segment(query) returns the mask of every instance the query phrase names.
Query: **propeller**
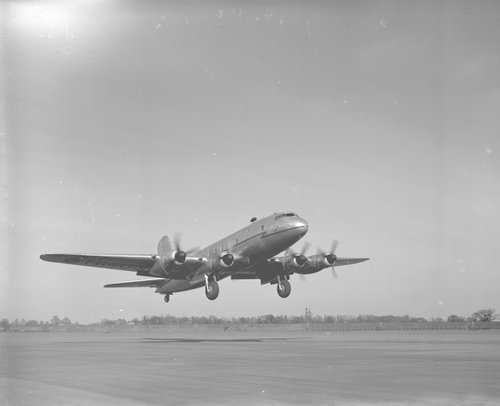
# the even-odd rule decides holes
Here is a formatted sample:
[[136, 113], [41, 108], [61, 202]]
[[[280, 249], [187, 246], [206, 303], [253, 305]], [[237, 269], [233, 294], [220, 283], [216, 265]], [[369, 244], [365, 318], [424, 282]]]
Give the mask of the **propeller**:
[[330, 251], [325, 253], [322, 249], [318, 248], [317, 252], [322, 255], [324, 256], [324, 260], [328, 266], [330, 266], [332, 270], [332, 275], [335, 279], [339, 278], [334, 267], [335, 262], [337, 259], [337, 257], [335, 253], [339, 243], [337, 240], [333, 240], [332, 245]]
[[[187, 252], [181, 249], [181, 233], [175, 233], [173, 240], [173, 248], [171, 242], [168, 236], [163, 236], [160, 240], [158, 244], [158, 255], [160, 258], [164, 258], [170, 255], [174, 251], [173, 259], [177, 265], [182, 265], [185, 261], [188, 254]], [[188, 251], [194, 251], [193, 249]]]
[[157, 249], [158, 255], [160, 257], [166, 257], [172, 249], [169, 237], [166, 235], [160, 239]]
[[175, 248], [174, 261], [175, 261], [177, 265], [181, 265], [184, 263], [187, 256], [187, 253], [181, 249], [180, 244], [182, 238], [182, 234], [180, 233], [175, 233], [174, 236], [174, 244]]
[[317, 254], [307, 259], [304, 254], [309, 247], [308, 243], [305, 244], [302, 250], [301, 254], [296, 254], [291, 251], [290, 252], [295, 261], [298, 266], [302, 266], [308, 261], [312, 261], [311, 266], [312, 267], [300, 269], [295, 272], [299, 274], [299, 278], [303, 281], [305, 280], [303, 273], [309, 274], [310, 273], [314, 273], [326, 268], [330, 267], [332, 271], [332, 276], [335, 278], [339, 278], [334, 268], [335, 262], [337, 261], [337, 257], [335, 253], [338, 245], [338, 241], [334, 240], [331, 247], [330, 251], [325, 251], [318, 247], [317, 250]]
[[297, 266], [301, 267], [305, 265], [309, 260], [305, 255], [306, 251], [308, 250], [310, 246], [310, 242], [305, 242], [300, 253], [296, 254], [290, 247], [287, 253], [287, 255], [289, 254], [294, 260]]
[[221, 262], [224, 266], [228, 267], [232, 266], [234, 264], [235, 258], [232, 252], [232, 247], [233, 249], [231, 242], [228, 242], [228, 245], [227, 252], [219, 258]]

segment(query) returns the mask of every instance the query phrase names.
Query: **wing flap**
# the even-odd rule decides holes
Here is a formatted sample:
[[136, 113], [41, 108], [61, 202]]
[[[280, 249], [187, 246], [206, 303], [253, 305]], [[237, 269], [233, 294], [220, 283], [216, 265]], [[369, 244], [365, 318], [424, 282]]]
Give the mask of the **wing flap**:
[[150, 270], [154, 266], [156, 259], [154, 255], [106, 255], [84, 254], [45, 254], [40, 256], [40, 259], [50, 262], [104, 268], [122, 270], [136, 272], [142, 272]]
[[167, 281], [165, 280], [167, 279], [154, 278], [156, 279], [147, 279], [131, 281], [120, 282], [108, 284], [104, 285], [105, 288], [128, 287], [152, 287], [156, 288], [160, 286]]

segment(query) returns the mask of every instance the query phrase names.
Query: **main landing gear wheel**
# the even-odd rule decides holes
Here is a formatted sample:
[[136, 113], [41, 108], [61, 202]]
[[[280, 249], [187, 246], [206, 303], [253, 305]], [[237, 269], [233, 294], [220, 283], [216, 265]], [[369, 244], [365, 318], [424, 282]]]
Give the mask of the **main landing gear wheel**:
[[164, 299], [165, 302], [168, 303], [170, 299], [170, 294], [165, 294]]
[[218, 283], [214, 280], [210, 280], [212, 281], [208, 281], [205, 287], [205, 291], [206, 295], [209, 300], [215, 300], [218, 296], [219, 292], [219, 288]]
[[277, 285], [277, 291], [278, 295], [282, 298], [286, 298], [290, 295], [291, 291], [291, 286], [288, 280], [280, 278]]

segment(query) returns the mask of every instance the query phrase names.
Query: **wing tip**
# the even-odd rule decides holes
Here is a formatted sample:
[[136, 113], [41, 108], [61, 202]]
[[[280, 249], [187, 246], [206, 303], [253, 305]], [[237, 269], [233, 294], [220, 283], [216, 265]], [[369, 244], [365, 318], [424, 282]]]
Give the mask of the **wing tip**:
[[68, 262], [64, 259], [69, 255], [63, 254], [41, 254], [40, 257], [41, 260], [49, 262], [59, 262], [61, 263]]

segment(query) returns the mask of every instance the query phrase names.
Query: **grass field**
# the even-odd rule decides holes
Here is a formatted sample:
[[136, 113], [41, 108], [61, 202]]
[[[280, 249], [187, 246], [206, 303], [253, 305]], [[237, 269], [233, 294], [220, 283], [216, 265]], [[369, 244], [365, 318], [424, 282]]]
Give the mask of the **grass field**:
[[500, 331], [361, 331], [357, 332], [231, 331], [156, 331], [147, 332], [108, 333], [0, 333], [0, 403], [4, 405], [127, 405], [154, 404], [177, 405], [276, 405], [299, 404], [324, 405], [367, 405], [371, 404], [412, 405], [500, 405]]

